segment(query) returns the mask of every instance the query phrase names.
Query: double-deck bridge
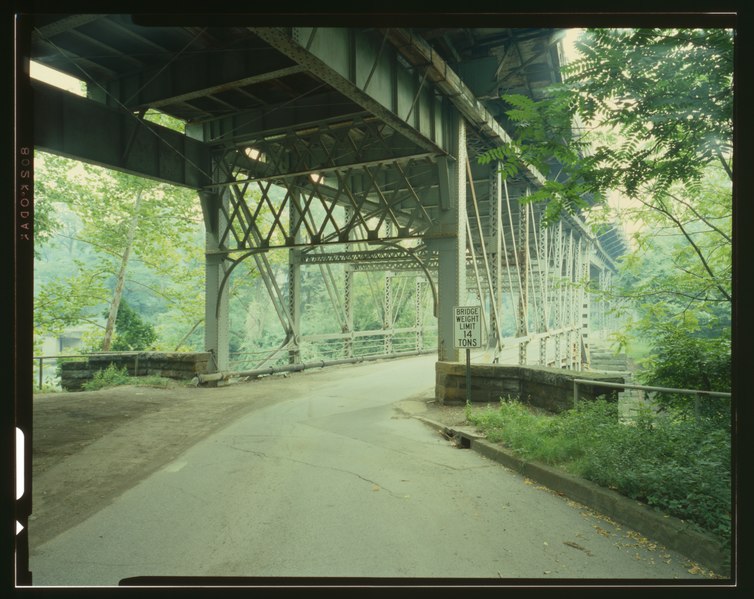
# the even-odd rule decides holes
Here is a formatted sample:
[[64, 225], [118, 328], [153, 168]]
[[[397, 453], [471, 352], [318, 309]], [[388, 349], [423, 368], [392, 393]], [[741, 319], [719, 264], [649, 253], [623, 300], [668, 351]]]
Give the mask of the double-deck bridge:
[[[565, 215], [556, 225], [544, 226], [542, 205], [524, 200], [551, 175], [530, 168], [511, 178], [501, 175], [499, 163], [479, 165], [476, 155], [509, 141], [501, 93], [518, 93], [540, 98], [548, 85], [559, 80], [565, 30], [477, 26], [399, 27], [370, 17], [370, 22], [334, 27], [320, 21], [281, 26], [253, 16], [234, 15], [232, 19], [139, 17], [130, 15], [60, 14], [28, 17], [29, 58], [86, 82], [87, 98], [33, 81], [34, 145], [37, 149], [197, 190], [206, 228], [206, 348], [214, 354], [216, 371], [230, 370], [228, 279], [240, 263], [254, 261], [282, 326], [284, 342], [272, 353], [292, 363], [301, 362], [304, 344], [324, 338], [341, 342], [342, 357], [354, 357], [359, 338], [371, 333], [381, 336], [385, 354], [394, 352], [397, 335], [409, 335], [411, 349], [422, 349], [423, 334], [435, 324], [424, 318], [423, 302], [429, 302], [436, 317], [438, 360], [455, 361], [460, 357], [453, 343], [453, 307], [481, 304], [487, 341], [484, 360], [499, 361], [501, 349], [518, 347], [518, 362], [575, 369], [589, 368], [589, 336], [612, 326], [604, 303], [591, 300], [587, 288], [606, 289], [626, 244], [616, 227], [594, 235], [583, 214]], [[302, 337], [301, 269], [321, 270], [337, 330], [315, 338]], [[370, 332], [353, 330], [352, 280], [363, 271], [381, 272], [382, 329]], [[415, 326], [396, 328], [397, 288], [414, 287]], [[144, 118], [153, 109], [185, 122], [183, 133], [157, 125]], [[287, 277], [277, 276], [267, 256], [276, 249], [289, 255]]]

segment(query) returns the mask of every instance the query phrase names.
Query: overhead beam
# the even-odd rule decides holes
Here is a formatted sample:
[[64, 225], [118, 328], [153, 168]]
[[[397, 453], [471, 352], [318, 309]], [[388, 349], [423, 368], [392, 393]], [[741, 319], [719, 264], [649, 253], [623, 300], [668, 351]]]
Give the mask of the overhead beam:
[[72, 30], [76, 28], [100, 19], [107, 15], [103, 14], [86, 14], [82, 15], [73, 15], [56, 19], [43, 25], [35, 26], [32, 32], [32, 41], [42, 40], [47, 41], [52, 37]]
[[[384, 29], [384, 34], [404, 58], [412, 64], [425, 68], [429, 78], [437, 89], [447, 96], [456, 108], [474, 128], [491, 138], [494, 143], [500, 144], [509, 143], [512, 139], [492, 115], [441, 57], [421, 38], [404, 29]], [[543, 185], [546, 179], [535, 167], [528, 165], [527, 170], [527, 177], [532, 183]]]
[[196, 139], [203, 140], [211, 144], [236, 145], [254, 141], [272, 135], [287, 133], [293, 131], [322, 128], [332, 122], [362, 118], [367, 114], [352, 104], [343, 106], [342, 95], [332, 92], [306, 95], [281, 105], [274, 105], [261, 109], [247, 110], [230, 115], [187, 124], [187, 134]]
[[101, 87], [93, 87], [90, 97], [109, 105], [124, 106], [133, 110], [144, 108], [159, 108], [178, 102], [189, 102], [197, 98], [217, 94], [300, 73], [306, 69], [277, 54], [255, 47], [235, 47], [207, 54], [199, 53], [112, 80], [101, 83]]
[[445, 153], [447, 149], [442, 99], [437, 96], [418, 71], [399, 64], [391, 48], [363, 32], [345, 28], [315, 28], [307, 27], [281, 28], [251, 27], [252, 32], [355, 103], [377, 116], [412, 142], [429, 151]]
[[112, 109], [101, 104], [34, 80], [33, 86], [34, 120], [34, 142], [37, 149], [167, 183], [198, 189], [210, 184], [211, 159], [209, 146], [175, 131], [144, 121], [129, 113]]

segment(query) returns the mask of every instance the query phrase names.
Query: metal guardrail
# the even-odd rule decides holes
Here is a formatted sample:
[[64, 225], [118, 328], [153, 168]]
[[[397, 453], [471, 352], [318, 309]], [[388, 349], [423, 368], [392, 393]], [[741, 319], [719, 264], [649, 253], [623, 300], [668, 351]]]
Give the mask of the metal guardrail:
[[354, 364], [384, 359], [392, 359], [422, 355], [434, 353], [435, 349], [415, 351], [399, 352], [388, 354], [380, 354], [368, 355], [344, 359], [330, 360], [320, 360], [295, 364], [241, 371], [228, 371], [205, 374], [201, 374], [196, 377], [196, 383], [201, 384], [225, 380], [236, 377], [251, 377], [301, 371], [316, 368], [323, 368], [327, 366]]
[[[296, 371], [333, 365], [350, 364], [381, 359], [388, 359], [427, 354], [434, 352], [436, 348], [423, 348], [406, 350], [400, 347], [394, 347], [392, 352], [385, 354], [383, 341], [372, 342], [375, 351], [361, 353], [350, 358], [342, 359], [335, 359], [327, 357], [296, 365], [281, 365], [263, 368], [259, 367], [210, 375], [202, 375], [209, 380], [216, 380], [233, 376], [244, 376]], [[39, 361], [38, 388], [42, 390], [44, 383], [44, 361], [56, 361], [60, 359], [80, 359], [84, 360], [94, 356], [125, 355], [138, 355], [144, 352], [132, 351], [130, 352], [103, 352], [80, 354], [41, 356], [34, 356], [32, 360]], [[269, 355], [270, 349], [257, 352], [235, 352], [236, 355]]]
[[124, 355], [138, 355], [144, 352], [133, 351], [127, 352], [100, 352], [81, 354], [60, 355], [44, 356], [33, 356], [34, 361], [39, 361], [38, 386], [39, 390], [43, 388], [44, 380], [44, 360], [55, 361], [61, 359], [70, 359], [74, 358], [83, 359], [87, 359], [93, 356]]
[[618, 383], [603, 382], [585, 379], [573, 379], [574, 395], [574, 407], [576, 407], [579, 399], [579, 385], [588, 385], [592, 386], [624, 389], [634, 389], [647, 391], [685, 394], [694, 396], [694, 408], [696, 417], [699, 418], [699, 409], [701, 397], [705, 395], [713, 397], [731, 397], [731, 393], [727, 392], [719, 392], [691, 389], [682, 389]]

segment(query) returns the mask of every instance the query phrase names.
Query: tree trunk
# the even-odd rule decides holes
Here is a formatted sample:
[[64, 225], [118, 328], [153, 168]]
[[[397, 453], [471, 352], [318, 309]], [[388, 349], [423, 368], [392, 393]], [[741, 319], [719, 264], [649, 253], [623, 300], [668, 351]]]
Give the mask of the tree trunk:
[[102, 351], [106, 352], [110, 351], [115, 324], [122, 296], [130, 253], [135, 237], [139, 219], [139, 212], [142, 192], [140, 189], [137, 193], [133, 214], [129, 228], [127, 238], [127, 242], [122, 256], [120, 268], [118, 274], [108, 317], [105, 329], [105, 333], [102, 345]]

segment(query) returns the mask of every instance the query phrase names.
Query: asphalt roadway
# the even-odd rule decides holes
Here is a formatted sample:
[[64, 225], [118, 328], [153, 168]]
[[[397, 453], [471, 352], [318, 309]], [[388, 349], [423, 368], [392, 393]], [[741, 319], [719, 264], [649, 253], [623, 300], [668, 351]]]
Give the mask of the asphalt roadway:
[[[71, 394], [68, 412], [54, 420], [53, 411], [63, 412], [67, 395], [35, 399], [35, 472], [33, 480], [35, 510], [30, 523], [30, 565], [34, 586], [115, 586], [129, 577], [246, 577], [290, 583], [349, 579], [355, 584], [381, 581], [453, 585], [473, 581], [504, 584], [596, 581], [602, 584], [695, 583], [706, 579], [684, 556], [666, 549], [472, 451], [461, 450], [415, 416], [426, 412], [434, 380], [434, 355], [331, 368], [210, 389], [185, 388], [178, 392], [132, 388], [104, 398], [94, 393]], [[90, 427], [97, 419], [97, 405], [121, 418], [99, 416], [101, 434], [69, 442], [66, 451], [54, 449], [55, 425]]]

